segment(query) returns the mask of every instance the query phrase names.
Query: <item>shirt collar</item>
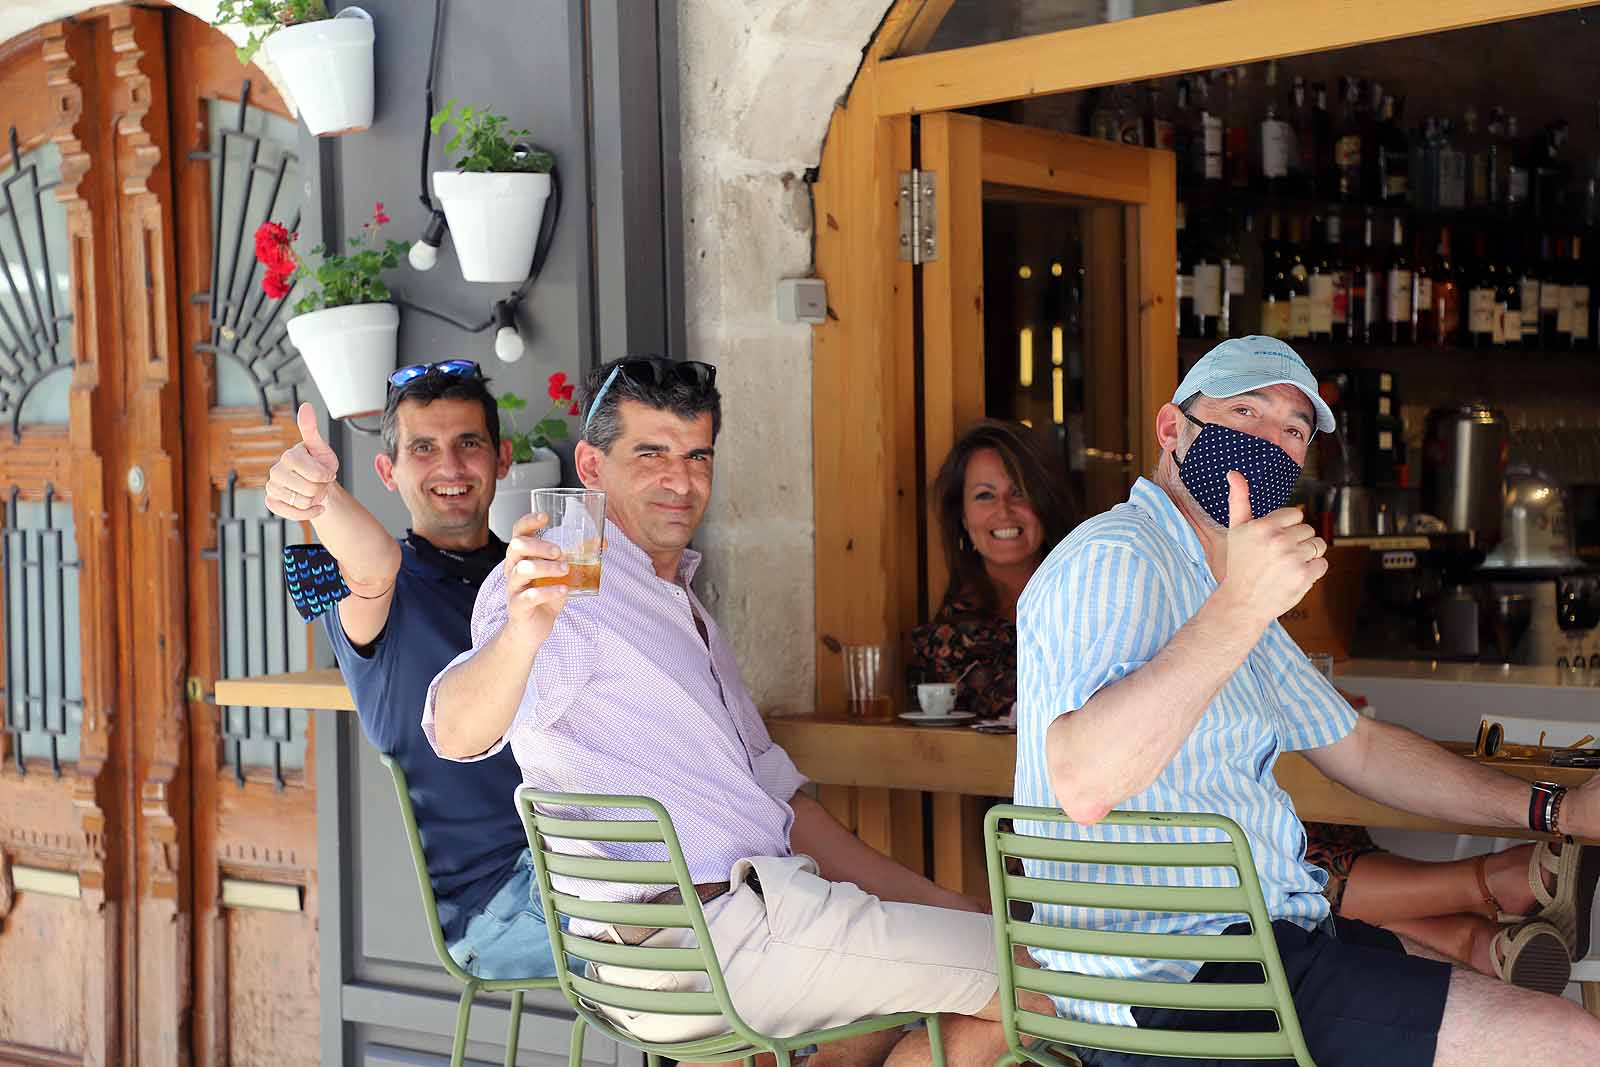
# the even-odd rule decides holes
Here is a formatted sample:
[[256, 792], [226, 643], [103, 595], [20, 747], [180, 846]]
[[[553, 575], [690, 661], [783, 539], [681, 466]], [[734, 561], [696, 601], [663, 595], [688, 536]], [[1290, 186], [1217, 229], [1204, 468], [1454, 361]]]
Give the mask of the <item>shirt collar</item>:
[[1165, 490], [1148, 478], [1139, 477], [1130, 493], [1129, 502], [1147, 511], [1161, 530], [1179, 546], [1193, 563], [1202, 564], [1207, 563], [1203, 545], [1194, 529]]
[[[643, 569], [655, 575], [653, 561], [647, 553], [630, 539], [616, 523], [607, 518], [606, 525], [606, 545], [605, 550], [607, 555], [620, 554], [625, 565]], [[691, 584], [702, 558], [701, 554], [694, 550], [685, 548], [679, 563], [677, 579], [685, 585]]]

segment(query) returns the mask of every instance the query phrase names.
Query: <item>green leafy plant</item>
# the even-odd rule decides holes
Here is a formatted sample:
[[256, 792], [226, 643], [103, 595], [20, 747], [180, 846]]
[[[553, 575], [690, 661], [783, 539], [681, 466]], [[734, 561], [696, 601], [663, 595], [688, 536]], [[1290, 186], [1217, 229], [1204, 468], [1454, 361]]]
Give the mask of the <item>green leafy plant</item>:
[[296, 235], [272, 220], [262, 223], [255, 233], [255, 255], [267, 270], [262, 281], [263, 290], [272, 300], [286, 297], [299, 281], [309, 279], [316, 285], [293, 304], [298, 314], [334, 307], [388, 301], [391, 293], [379, 276], [382, 271], [396, 267], [409, 248], [405, 241], [378, 242], [378, 231], [390, 218], [379, 201], [370, 220], [363, 226], [360, 234], [348, 240], [348, 254], [330, 253], [320, 244], [311, 250], [312, 255], [323, 257], [320, 265], [312, 269], [291, 247]]
[[530, 131], [507, 129], [508, 119], [483, 107], [459, 106], [454, 98], [429, 120], [432, 133], [438, 136], [447, 124], [453, 127], [453, 134], [444, 147], [447, 153], [462, 153], [455, 166], [459, 171], [477, 173], [549, 173], [555, 162], [552, 154], [536, 147], [520, 146], [515, 139], [528, 137]]
[[548, 379], [548, 390], [551, 406], [544, 416], [528, 431], [517, 429], [515, 414], [527, 410], [528, 402], [517, 394], [508, 392], [500, 395], [497, 401], [500, 410], [506, 413], [508, 428], [502, 435], [512, 444], [513, 462], [529, 462], [535, 458], [535, 449], [549, 447], [553, 441], [568, 439], [569, 431], [563, 415], [571, 416], [578, 413], [577, 404], [573, 401], [574, 385], [567, 383], [565, 373], [555, 372]]
[[235, 50], [241, 64], [249, 64], [266, 39], [278, 30], [286, 26], [328, 19], [330, 15], [323, 0], [219, 0], [217, 16], [213, 26], [240, 25], [251, 31], [247, 42]]

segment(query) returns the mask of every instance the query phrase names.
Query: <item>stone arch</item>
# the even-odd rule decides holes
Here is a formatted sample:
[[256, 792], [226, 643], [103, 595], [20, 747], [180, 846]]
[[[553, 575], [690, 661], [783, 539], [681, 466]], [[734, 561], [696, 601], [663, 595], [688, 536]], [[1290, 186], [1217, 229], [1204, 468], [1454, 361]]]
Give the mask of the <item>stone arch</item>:
[[697, 586], [733, 642], [750, 692], [759, 706], [784, 711], [809, 711], [814, 690], [815, 582], [812, 457], [811, 328], [777, 321], [774, 294], [779, 278], [811, 274], [813, 227], [805, 171], [817, 165], [832, 111], [843, 99], [892, 0], [681, 0], [678, 15], [686, 318], [689, 356], [717, 363], [727, 417], [718, 447], [717, 487], [699, 542], [708, 552]]

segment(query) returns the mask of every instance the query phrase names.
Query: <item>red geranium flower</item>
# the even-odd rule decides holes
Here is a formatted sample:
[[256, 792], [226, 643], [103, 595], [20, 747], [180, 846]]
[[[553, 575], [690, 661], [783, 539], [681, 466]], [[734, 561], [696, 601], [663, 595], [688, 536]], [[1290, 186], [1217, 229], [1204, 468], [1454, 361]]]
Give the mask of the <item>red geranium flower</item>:
[[267, 296], [272, 299], [282, 299], [290, 293], [292, 286], [289, 275], [285, 273], [274, 273], [269, 271], [263, 278], [262, 287]]
[[570, 416], [575, 416], [579, 414], [579, 408], [578, 404], [574, 402], [571, 406], [567, 413]]
[[375, 203], [373, 222], [379, 225], [386, 224], [391, 221], [390, 216], [385, 213], [383, 202], [380, 201]]
[[290, 274], [297, 268], [297, 262], [291, 244], [295, 236], [279, 223], [268, 221], [260, 225], [255, 234], [255, 256], [267, 269], [269, 273]]
[[[552, 401], [566, 400], [571, 398], [572, 386], [566, 385], [566, 376], [564, 372], [555, 372], [548, 378], [548, 395]], [[565, 389], [565, 395], [562, 394]]]

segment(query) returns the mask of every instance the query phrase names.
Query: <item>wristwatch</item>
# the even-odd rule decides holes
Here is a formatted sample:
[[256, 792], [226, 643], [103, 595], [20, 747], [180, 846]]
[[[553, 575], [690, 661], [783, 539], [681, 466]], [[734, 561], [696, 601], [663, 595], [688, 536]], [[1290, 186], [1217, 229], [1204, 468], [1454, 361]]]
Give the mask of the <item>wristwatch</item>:
[[1567, 791], [1566, 787], [1554, 782], [1543, 780], [1537, 780], [1532, 783], [1529, 805], [1528, 820], [1529, 828], [1535, 832], [1560, 834], [1559, 821], [1561, 803]]

